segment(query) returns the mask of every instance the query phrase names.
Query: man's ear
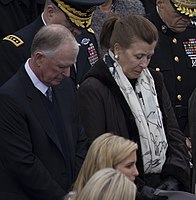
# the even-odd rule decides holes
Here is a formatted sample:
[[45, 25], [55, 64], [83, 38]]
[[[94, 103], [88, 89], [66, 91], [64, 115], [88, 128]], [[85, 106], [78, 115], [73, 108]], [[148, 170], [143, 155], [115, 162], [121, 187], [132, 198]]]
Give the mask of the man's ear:
[[44, 10], [44, 20], [45, 20], [47, 24], [51, 24], [53, 21], [54, 15], [55, 17], [56, 10], [55, 6], [51, 4], [49, 4]]
[[34, 59], [36, 63], [36, 66], [40, 66], [42, 64], [43, 60], [44, 56], [45, 57], [43, 53], [41, 52], [36, 52], [34, 56]]
[[163, 1], [165, 0], [156, 0], [156, 5], [160, 11], [161, 8], [162, 10], [162, 6], [164, 2]]

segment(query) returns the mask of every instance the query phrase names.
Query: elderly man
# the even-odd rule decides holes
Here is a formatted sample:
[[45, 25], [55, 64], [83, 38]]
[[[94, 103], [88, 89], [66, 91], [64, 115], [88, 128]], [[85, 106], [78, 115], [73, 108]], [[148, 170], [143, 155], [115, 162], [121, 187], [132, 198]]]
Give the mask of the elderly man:
[[188, 116], [188, 100], [193, 90], [196, 86], [196, 80], [195, 82], [196, 72], [196, 58], [195, 60], [196, 52], [196, 26], [191, 23], [196, 15], [196, 0], [156, 0], [157, 10], [153, 13], [147, 15], [147, 18], [154, 23], [157, 28], [159, 32], [159, 42], [154, 54], [152, 58], [149, 66], [157, 70], [162, 72], [164, 77], [165, 82], [180, 128], [186, 135], [189, 135], [189, 132], [187, 128]]
[[77, 107], [77, 102], [75, 92], [75, 88], [71, 79], [66, 77], [70, 75], [70, 67], [75, 63], [79, 49], [77, 42], [69, 30], [61, 25], [54, 24], [42, 27], [36, 35], [32, 43], [31, 56], [15, 75], [0, 88], [0, 178], [0, 194], [1, 200], [62, 200], [71, 187], [86, 153], [86, 137], [80, 124]]

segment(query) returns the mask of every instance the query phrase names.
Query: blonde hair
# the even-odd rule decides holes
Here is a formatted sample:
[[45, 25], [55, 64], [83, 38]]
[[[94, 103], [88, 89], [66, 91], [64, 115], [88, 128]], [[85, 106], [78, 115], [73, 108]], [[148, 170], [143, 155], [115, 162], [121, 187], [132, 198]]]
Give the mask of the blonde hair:
[[75, 200], [111, 200], [109, 199], [116, 200], [135, 200], [136, 192], [136, 188], [135, 184], [128, 179], [125, 175], [111, 168], [106, 168], [98, 171], [92, 176], [82, 190], [78, 195]]
[[106, 133], [101, 135], [97, 138], [94, 141], [91, 145], [89, 149], [85, 159], [73, 188], [76, 193], [79, 193], [90, 178], [94, 173], [103, 168], [114, 168], [125, 159], [133, 152], [137, 150], [137, 148], [138, 148], [136, 143], [130, 140], [117, 135], [115, 135], [111, 133]]

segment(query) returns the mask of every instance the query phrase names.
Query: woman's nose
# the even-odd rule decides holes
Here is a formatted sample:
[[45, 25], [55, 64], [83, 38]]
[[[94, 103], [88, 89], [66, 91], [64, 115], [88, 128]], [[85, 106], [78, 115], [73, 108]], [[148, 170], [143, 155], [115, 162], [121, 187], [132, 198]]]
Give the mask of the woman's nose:
[[150, 60], [146, 58], [145, 58], [141, 61], [140, 66], [143, 68], [147, 68], [149, 64]]
[[134, 171], [134, 175], [135, 177], [139, 175], [138, 169], [137, 168], [135, 164]]

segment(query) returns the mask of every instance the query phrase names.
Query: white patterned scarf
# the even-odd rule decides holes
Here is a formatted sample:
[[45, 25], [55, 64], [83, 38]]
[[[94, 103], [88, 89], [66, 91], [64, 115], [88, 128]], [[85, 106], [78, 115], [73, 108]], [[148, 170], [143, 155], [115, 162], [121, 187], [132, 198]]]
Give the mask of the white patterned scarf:
[[113, 53], [110, 50], [109, 53], [105, 54], [104, 61], [107, 63], [106, 55], [107, 56], [111, 57], [113, 63], [112, 66], [108, 66], [111, 73], [114, 79], [118, 85], [126, 100], [134, 116], [138, 130], [140, 139], [144, 169], [145, 174], [152, 173], [160, 173], [163, 165], [166, 159], [166, 153], [168, 145], [163, 125], [162, 118], [162, 114], [158, 103], [156, 90], [155, 89], [154, 81], [148, 69], [144, 69], [141, 74], [136, 83], [135, 88], [135, 92], [130, 82], [125, 75], [121, 67], [115, 58]]

